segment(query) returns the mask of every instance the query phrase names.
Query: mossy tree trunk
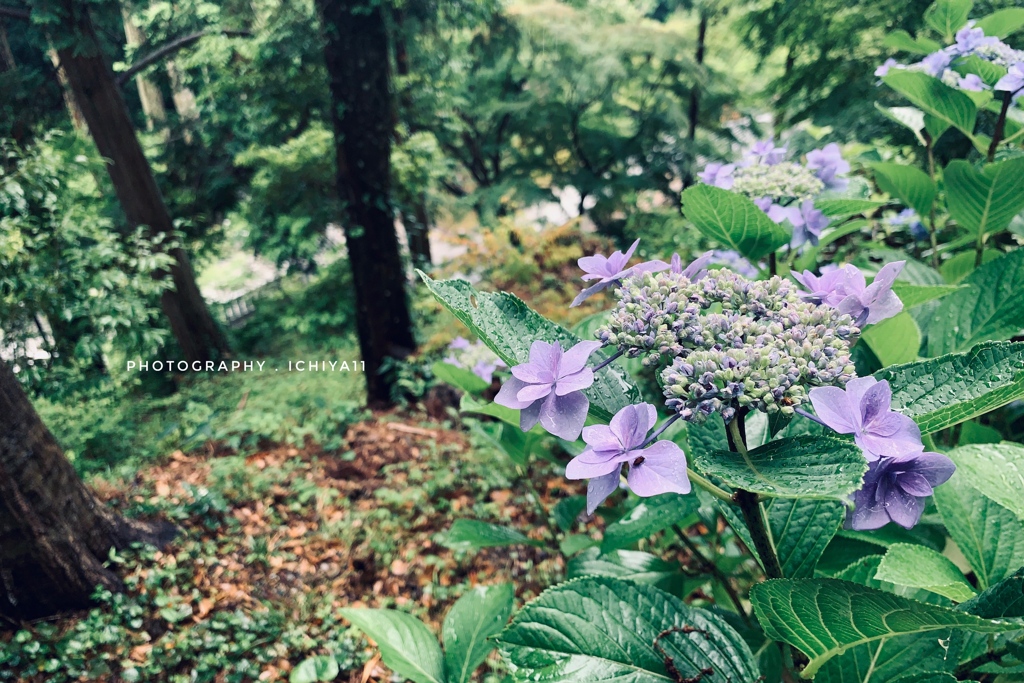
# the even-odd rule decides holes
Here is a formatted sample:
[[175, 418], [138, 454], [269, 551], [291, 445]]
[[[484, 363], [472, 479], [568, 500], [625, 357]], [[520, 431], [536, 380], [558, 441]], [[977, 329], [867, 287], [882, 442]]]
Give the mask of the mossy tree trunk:
[[174, 533], [169, 523], [148, 525], [124, 519], [103, 505], [84, 485], [52, 435], [40, 419], [9, 367], [0, 360], [0, 480], [0, 616], [13, 621], [46, 617], [87, 606], [98, 585], [115, 591], [121, 588], [121, 580], [103, 564], [112, 548], [124, 549], [134, 542], [165, 543]]

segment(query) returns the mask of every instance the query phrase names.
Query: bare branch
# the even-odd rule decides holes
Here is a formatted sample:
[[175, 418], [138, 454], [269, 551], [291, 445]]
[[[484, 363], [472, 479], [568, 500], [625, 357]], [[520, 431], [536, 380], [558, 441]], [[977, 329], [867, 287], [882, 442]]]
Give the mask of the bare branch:
[[11, 19], [30, 20], [30, 11], [23, 9], [4, 6], [0, 6], [0, 17], [13, 18]]
[[122, 86], [138, 73], [149, 66], [189, 46], [205, 36], [210, 35], [222, 34], [231, 37], [251, 37], [251, 33], [247, 31], [235, 30], [202, 30], [173, 40], [158, 48], [140, 59], [126, 70], [118, 74], [117, 79], [118, 85]]

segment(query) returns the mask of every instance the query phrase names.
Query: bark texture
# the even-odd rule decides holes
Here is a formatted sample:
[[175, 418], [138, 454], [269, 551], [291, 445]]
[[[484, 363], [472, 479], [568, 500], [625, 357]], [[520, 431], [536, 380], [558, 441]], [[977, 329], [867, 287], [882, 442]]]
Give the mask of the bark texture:
[[174, 534], [171, 525], [144, 525], [121, 518], [99, 502], [81, 481], [54, 438], [37, 414], [8, 366], [0, 361], [0, 482], [0, 615], [10, 620], [35, 619], [87, 606], [97, 585], [116, 591], [121, 587], [120, 579], [103, 565], [111, 548], [123, 549], [134, 542], [164, 543]]
[[[64, 8], [76, 31], [76, 45], [61, 48], [58, 52], [59, 61], [73, 96], [101, 155], [108, 160], [107, 169], [124, 214], [132, 225], [143, 225], [153, 234], [173, 234], [173, 223], [151, 169], [135, 133], [130, 116], [112, 72], [100, 49], [93, 25], [85, 7], [82, 3], [66, 2]], [[175, 261], [166, 272], [155, 273], [159, 277], [171, 276], [174, 286], [163, 293], [161, 305], [185, 360], [213, 360], [229, 352], [227, 341], [208, 309], [197, 286], [187, 253], [180, 247], [169, 252]]]
[[391, 188], [390, 156], [394, 117], [389, 62], [388, 36], [380, 4], [363, 0], [316, 0], [325, 33], [325, 57], [333, 103], [332, 114], [336, 144], [338, 190], [346, 206], [344, 226], [356, 298], [357, 330], [362, 356], [365, 362], [368, 399], [371, 404], [384, 405], [391, 403], [390, 379], [379, 371], [386, 358], [401, 358], [411, 353], [415, 346], [405, 286], [405, 275], [390, 196]]

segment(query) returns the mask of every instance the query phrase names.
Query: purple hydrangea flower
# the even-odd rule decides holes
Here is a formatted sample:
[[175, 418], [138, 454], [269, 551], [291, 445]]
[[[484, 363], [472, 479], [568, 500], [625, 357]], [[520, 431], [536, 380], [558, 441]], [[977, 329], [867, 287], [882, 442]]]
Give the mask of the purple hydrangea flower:
[[592, 295], [613, 285], [623, 278], [633, 274], [645, 272], [656, 272], [667, 269], [669, 265], [661, 261], [648, 261], [627, 269], [626, 265], [636, 249], [640, 240], [636, 239], [624, 255], [621, 251], [616, 251], [610, 256], [606, 257], [601, 254], [580, 258], [577, 265], [586, 272], [582, 277], [583, 281], [598, 280], [596, 284], [584, 289], [574, 300], [570, 307], [576, 307]]
[[589, 401], [582, 391], [594, 383], [593, 371], [586, 364], [591, 354], [603, 344], [595, 341], [581, 341], [565, 352], [558, 342], [550, 343], [538, 340], [533, 343], [530, 350], [529, 362], [514, 366], [511, 370], [513, 376], [506, 381], [495, 398], [495, 403], [509, 408], [521, 410], [520, 423], [522, 431], [528, 431], [539, 422], [546, 431], [571, 442], [579, 437], [589, 410]]
[[814, 208], [813, 201], [807, 199], [798, 207], [793, 206], [785, 207], [775, 204], [768, 209], [768, 216], [778, 224], [787, 219], [794, 228], [791, 243], [793, 247], [797, 247], [808, 241], [816, 245], [823, 229], [829, 225], [830, 219], [822, 212]]
[[1006, 74], [995, 84], [994, 89], [998, 91], [1004, 91], [1012, 93], [1014, 101], [1024, 93], [1024, 63], [1017, 63], [1010, 66]]
[[693, 282], [699, 281], [708, 272], [706, 267], [713, 259], [713, 251], [708, 251], [690, 263], [685, 269], [682, 267], [681, 258], [678, 253], [674, 253], [671, 260], [669, 269], [671, 273], [679, 274]]
[[457, 336], [449, 345], [449, 350], [464, 350], [470, 348], [470, 342], [462, 336]]
[[854, 318], [855, 326], [862, 327], [867, 324], [873, 324], [898, 314], [903, 308], [903, 304], [892, 290], [892, 285], [905, 264], [905, 260], [886, 264], [878, 273], [870, 286], [866, 285], [866, 281], [862, 272], [851, 263], [820, 277], [816, 277], [808, 271], [793, 276], [810, 291], [803, 298], [829, 305]]
[[845, 391], [836, 387], [816, 387], [809, 392], [809, 398], [819, 419], [836, 432], [842, 434], [853, 434], [855, 442], [862, 450], [868, 461], [874, 461], [883, 456], [890, 457], [921, 450], [921, 434], [919, 428], [911, 418], [891, 410], [891, 389], [887, 381], [879, 381], [871, 377], [860, 377], [847, 382]]
[[749, 279], [757, 278], [759, 270], [747, 259], [737, 252], [732, 250], [715, 250], [710, 253], [713, 261]]
[[565, 475], [570, 479], [588, 479], [587, 511], [590, 515], [618, 486], [622, 464], [628, 464], [627, 483], [630, 489], [639, 496], [646, 497], [669, 492], [684, 494], [691, 492], [691, 485], [688, 478], [685, 454], [679, 446], [670, 441], [659, 441], [647, 446], [647, 435], [657, 421], [657, 412], [653, 405], [643, 403], [624, 407], [612, 419], [609, 425], [595, 425], [583, 429], [583, 438], [588, 447], [568, 463]]
[[882, 65], [878, 66], [874, 72], [874, 76], [881, 78], [887, 75], [890, 69], [902, 66], [893, 58], [888, 58]]
[[986, 90], [988, 87], [980, 77], [976, 74], [968, 74], [958, 79], [958, 86], [961, 90], [978, 92]]
[[938, 51], [930, 54], [921, 61], [920, 63], [925, 73], [934, 77], [940, 77], [949, 66], [952, 58], [951, 54], [943, 50]]
[[823, 148], [813, 150], [807, 154], [807, 168], [813, 170], [815, 174], [825, 185], [827, 189], [840, 190], [847, 188], [848, 181], [840, 176], [850, 171], [850, 164], [843, 158], [839, 145], [835, 143], [830, 143]]
[[[781, 205], [776, 205], [771, 197], [759, 197], [761, 198], [754, 199], [753, 202], [757, 207], [766, 213], [770, 213], [769, 212], [773, 206], [778, 206], [782, 209]], [[775, 222], [781, 222], [781, 218], [780, 220]]]
[[787, 149], [785, 146], [781, 147], [775, 147], [774, 136], [765, 140], [754, 143], [747, 155], [746, 154], [745, 160], [750, 163], [760, 163], [771, 166], [777, 164], [785, 159]]
[[917, 524], [925, 507], [925, 499], [933, 493], [934, 487], [946, 482], [956, 470], [954, 463], [944, 455], [932, 452], [914, 452], [890, 458], [883, 458], [872, 463], [865, 477], [863, 487], [853, 495], [854, 509], [848, 516], [847, 526], [856, 530], [869, 530], [881, 528], [891, 521], [905, 528], [911, 528]]
[[500, 360], [492, 362], [481, 360], [476, 363], [472, 368], [472, 372], [486, 382], [489, 383], [493, 380], [493, 375], [500, 365], [503, 365]]
[[908, 208], [903, 210], [898, 214], [887, 219], [888, 224], [892, 226], [908, 226], [911, 234], [915, 240], [919, 241], [928, 239], [929, 235], [928, 230], [921, 221], [919, 216], [914, 209]]
[[714, 162], [708, 164], [699, 175], [700, 178], [703, 183], [723, 189], [731, 189], [733, 185], [734, 181], [732, 174], [735, 169], [735, 164], [725, 164]]
[[955, 34], [955, 47], [950, 45], [950, 49], [955, 51], [962, 55], [970, 54], [980, 48], [999, 42], [997, 37], [986, 37], [982, 28], [975, 28], [975, 23], [973, 20], [969, 22]]

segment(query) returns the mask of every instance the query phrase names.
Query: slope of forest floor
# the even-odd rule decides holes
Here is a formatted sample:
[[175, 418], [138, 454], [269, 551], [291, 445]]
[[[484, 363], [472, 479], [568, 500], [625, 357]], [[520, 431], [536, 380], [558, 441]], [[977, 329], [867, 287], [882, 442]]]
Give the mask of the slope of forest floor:
[[[112, 556], [110, 561], [120, 563], [128, 590], [122, 595], [100, 594], [101, 605], [91, 611], [7, 634], [0, 643], [0, 680], [41, 681], [287, 681], [290, 669], [312, 653], [334, 655], [343, 669], [342, 681], [387, 681], [389, 675], [362, 639], [353, 636], [336, 610], [344, 606], [398, 607], [425, 620], [436, 632], [448, 607], [470, 586], [511, 580], [521, 599], [528, 599], [564, 575], [564, 564], [556, 548], [518, 547], [476, 551], [453, 550], [443, 545], [445, 530], [458, 518], [481, 519], [516, 528], [532, 538], [549, 538], [535, 502], [521, 495], [512, 467], [459, 430], [415, 423], [409, 414], [389, 413], [351, 425], [340, 450], [326, 451], [309, 440], [303, 449], [279, 443], [239, 454], [212, 444], [189, 454], [177, 450], [162, 462], [140, 469], [132, 479], [92, 480], [101, 497], [132, 516], [165, 516], [180, 526], [179, 536], [166, 548]], [[579, 489], [552, 469], [538, 483], [545, 508]]]

